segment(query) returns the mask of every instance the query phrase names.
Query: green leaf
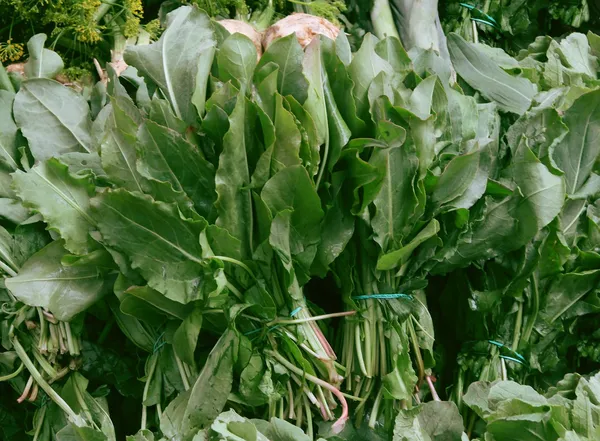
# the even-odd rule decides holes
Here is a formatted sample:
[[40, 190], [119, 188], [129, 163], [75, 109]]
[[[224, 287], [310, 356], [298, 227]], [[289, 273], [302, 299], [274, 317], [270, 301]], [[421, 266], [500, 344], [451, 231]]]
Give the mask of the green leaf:
[[318, 144], [322, 144], [329, 138], [328, 129], [328, 118], [324, 93], [324, 85], [325, 69], [322, 62], [321, 47], [320, 38], [313, 39], [309, 45], [305, 47], [305, 53], [303, 63], [303, 71], [309, 83], [308, 94], [304, 107], [312, 117], [317, 130], [317, 138]]
[[577, 192], [583, 185], [592, 171], [595, 162], [600, 153], [600, 89], [585, 94], [578, 98], [565, 114], [563, 120], [569, 131], [561, 142], [554, 150], [554, 159], [558, 167], [564, 172], [567, 189], [569, 195]]
[[378, 76], [380, 72], [384, 72], [390, 76], [393, 72], [393, 67], [376, 53], [375, 48], [378, 41], [376, 37], [370, 34], [366, 34], [360, 48], [353, 58], [348, 69], [351, 78], [355, 85], [354, 92], [354, 96], [356, 100], [357, 116], [364, 119], [368, 116], [369, 105], [368, 98], [368, 92], [371, 82]]
[[255, 44], [249, 38], [242, 34], [238, 33], [234, 33], [226, 38], [224, 42], [219, 46], [219, 50], [217, 56], [217, 63], [219, 71], [219, 78], [224, 82], [231, 81], [240, 90], [245, 90], [251, 83], [257, 62], [257, 56]]
[[275, 417], [271, 419], [267, 429], [261, 432], [271, 441], [309, 441], [310, 437], [305, 434], [302, 429], [294, 425], [287, 421]]
[[30, 38], [27, 44], [29, 58], [24, 68], [24, 71], [27, 78], [54, 78], [63, 69], [64, 65], [62, 59], [55, 51], [43, 48], [47, 37], [45, 34], [37, 34]]
[[18, 129], [13, 119], [12, 111], [15, 95], [11, 92], [0, 90], [0, 159], [9, 169], [14, 170], [19, 168], [17, 161], [17, 133]]
[[140, 128], [138, 135], [138, 152], [137, 169], [145, 178], [169, 183], [174, 191], [178, 193], [183, 192], [191, 199], [197, 211], [201, 216], [208, 217], [216, 197], [214, 185], [214, 167], [203, 156], [197, 147], [193, 145], [178, 133], [147, 120]]
[[381, 256], [377, 262], [377, 270], [382, 271], [390, 270], [404, 264], [410, 257], [412, 253], [419, 245], [437, 234], [440, 228], [439, 223], [436, 219], [434, 219], [424, 227], [408, 244], [397, 250]]
[[451, 402], [445, 402], [433, 401], [409, 410], [401, 410], [396, 418], [393, 433], [393, 441], [461, 441], [463, 434], [464, 428], [461, 417], [455, 404]]
[[590, 292], [597, 287], [600, 280], [600, 270], [594, 270], [578, 273], [572, 273], [560, 275], [555, 279], [552, 282], [545, 297], [545, 301], [540, 310], [540, 318], [546, 321], [551, 324], [562, 316], [569, 316], [569, 311], [581, 300]]
[[279, 68], [277, 83], [277, 89], [283, 96], [292, 95], [296, 100], [302, 104], [305, 102], [308, 96], [308, 82], [303, 72], [303, 65], [304, 53], [294, 33], [292, 33], [273, 42], [268, 48], [262, 56], [256, 68], [257, 73], [268, 63], [275, 63]]
[[202, 312], [201, 308], [196, 307], [192, 311], [182, 322], [173, 335], [173, 348], [175, 352], [181, 360], [191, 366], [195, 366], [194, 353], [202, 326]]
[[[316, 252], [316, 247], [319, 241], [320, 223], [324, 214], [321, 208], [320, 200], [313, 184], [304, 168], [300, 166], [293, 166], [282, 170], [271, 178], [265, 185], [261, 194], [261, 198], [270, 209], [273, 216], [285, 210], [291, 210], [290, 230], [290, 247], [292, 256], [299, 258], [309, 268]], [[305, 261], [301, 256], [302, 253], [310, 262]]]
[[73, 265], [63, 265], [60, 261], [69, 254], [63, 247], [64, 242], [56, 240], [38, 252], [25, 262], [17, 276], [6, 280], [6, 286], [18, 299], [31, 306], [40, 306], [50, 310], [59, 320], [69, 321], [77, 314], [86, 310], [109, 291], [111, 283], [105, 276], [98, 265], [106, 258], [104, 252], [99, 250], [87, 256], [89, 260], [85, 263]]
[[368, 162], [383, 171], [384, 178], [379, 191], [374, 200], [376, 211], [372, 221], [372, 226], [376, 241], [385, 253], [401, 246], [403, 239], [412, 228], [412, 222], [419, 217], [422, 210], [415, 186], [415, 180], [418, 175], [419, 163], [414, 145], [403, 143], [406, 133], [404, 129], [389, 122], [381, 122], [380, 127], [382, 132], [386, 131], [386, 141], [390, 147], [376, 149]]
[[126, 441], [155, 441], [154, 435], [150, 430], [144, 429], [140, 429], [135, 435], [126, 437]]
[[497, 103], [500, 109], [521, 115], [530, 107], [532, 99], [536, 92], [535, 86], [527, 79], [514, 77], [505, 72], [499, 67], [485, 54], [473, 44], [467, 42], [457, 34], [451, 32], [448, 37], [448, 48], [456, 71], [470, 86], [476, 89], [486, 98]]
[[134, 269], [138, 270], [148, 282], [151, 287], [162, 293], [170, 299], [182, 303], [187, 303], [202, 297], [202, 250], [199, 243], [200, 232], [206, 227], [206, 221], [183, 219], [175, 206], [152, 200], [150, 197], [131, 193], [124, 190], [105, 191], [91, 200], [92, 211], [103, 239], [108, 245], [122, 252], [128, 256]]
[[94, 195], [95, 187], [90, 177], [77, 177], [70, 174], [67, 166], [56, 159], [51, 159], [39, 163], [26, 173], [19, 170], [12, 176], [17, 194], [23, 201], [25, 206], [40, 213], [50, 229], [58, 232], [65, 241], [65, 247], [70, 251], [76, 254], [85, 254], [90, 248], [89, 230], [96, 224], [89, 212], [89, 200]]
[[224, 408], [232, 387], [233, 379], [234, 350], [236, 336], [233, 331], [227, 330], [220, 338], [210, 353], [201, 372], [191, 389], [175, 398], [167, 407], [163, 413], [160, 423], [161, 429], [165, 436], [177, 439], [188, 439], [200, 429], [208, 427]]
[[219, 158], [219, 164], [215, 178], [216, 191], [218, 195], [215, 205], [218, 213], [217, 225], [223, 227], [233, 236], [242, 242], [242, 255], [246, 258], [252, 255], [253, 248], [252, 237], [253, 227], [252, 198], [249, 186], [251, 173], [248, 156], [252, 149], [253, 137], [252, 131], [256, 128], [253, 123], [254, 110], [251, 103], [240, 94], [234, 110], [229, 119], [230, 127], [223, 140], [223, 151]]
[[35, 159], [42, 161], [69, 152], [92, 152], [91, 123], [88, 104], [84, 98], [72, 90], [53, 80], [40, 78], [25, 81], [16, 95], [14, 105], [14, 116], [17, 125], [29, 142], [29, 147]]
[[128, 46], [123, 57], [128, 64], [134, 66], [143, 76], [152, 80], [160, 89], [171, 105], [176, 116], [191, 124], [195, 123], [198, 115], [204, 113], [205, 96], [209, 72], [215, 50], [216, 40], [209, 17], [195, 6], [185, 6], [177, 9], [167, 15], [167, 28], [163, 33], [158, 41], [149, 45]]

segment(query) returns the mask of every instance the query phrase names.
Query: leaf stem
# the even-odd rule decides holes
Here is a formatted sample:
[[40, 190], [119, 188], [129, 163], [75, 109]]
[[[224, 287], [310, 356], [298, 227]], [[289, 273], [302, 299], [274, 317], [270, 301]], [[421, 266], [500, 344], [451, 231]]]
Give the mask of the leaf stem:
[[348, 405], [344, 396], [337, 388], [325, 381], [305, 372], [301, 369], [291, 363], [277, 352], [270, 350], [264, 351], [269, 355], [274, 358], [289, 370], [293, 372], [297, 375], [302, 376], [306, 379], [332, 392], [338, 399], [342, 407], [342, 412], [339, 418], [332, 426], [332, 431], [337, 434], [342, 430], [348, 418]]
[[46, 393], [65, 413], [73, 421], [77, 421], [78, 415], [73, 410], [56, 392], [43, 378], [39, 371], [35, 367], [33, 363], [20, 343], [17, 337], [13, 335], [11, 340], [15, 351], [31, 375], [38, 384]]
[[330, 318], [348, 316], [356, 314], [356, 311], [345, 311], [347, 312], [342, 312], [326, 314], [317, 316], [313, 316], [300, 319], [276, 319], [268, 323], [268, 327], [275, 324], [298, 324], [315, 321], [328, 319]]
[[14, 378], [19, 375], [22, 371], [24, 367], [24, 364], [21, 362], [20, 366], [13, 372], [4, 376], [0, 376], [0, 382], [2, 382], [10, 380]]

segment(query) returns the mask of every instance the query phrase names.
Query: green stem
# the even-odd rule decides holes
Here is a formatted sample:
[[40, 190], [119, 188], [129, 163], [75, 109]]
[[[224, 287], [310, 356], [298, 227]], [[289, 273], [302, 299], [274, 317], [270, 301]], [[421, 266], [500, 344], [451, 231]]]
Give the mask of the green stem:
[[380, 39], [387, 37], [394, 37], [400, 39], [395, 23], [392, 11], [388, 0], [374, 0], [371, 12], [371, 22], [373, 26], [375, 35]]
[[[12, 277], [16, 277], [17, 273], [11, 268], [1, 260], [0, 261], [0, 269], [1, 269]], [[3, 85], [2, 83], [2, 69], [0, 69], [0, 88], [1, 90]]]
[[537, 282], [535, 274], [531, 278], [532, 307], [532, 312], [529, 317], [523, 336], [522, 340], [525, 342], [529, 342], [533, 328], [537, 319], [539, 308], [539, 295]]
[[188, 380], [187, 375], [185, 372], [183, 365], [181, 361], [177, 355], [175, 355], [175, 360], [182, 380], [184, 387], [186, 391], [190, 389], [189, 378]]
[[411, 340], [415, 354], [415, 356], [417, 363], [419, 375], [419, 384], [421, 384], [423, 380], [424, 376], [424, 372], [425, 368], [417, 338], [412, 322], [410, 319], [407, 324], [409, 331]]
[[158, 356], [155, 354], [153, 354], [149, 370], [143, 392], [142, 405], [142, 411], [141, 428], [142, 430], [146, 429], [147, 413], [147, 406], [144, 404], [147, 398], [150, 383], [154, 374], [158, 359]]
[[370, 416], [368, 424], [370, 428], [375, 429], [376, 424], [379, 411], [379, 407], [383, 396], [383, 386], [381, 386], [376, 396]]
[[348, 417], [348, 406], [344, 395], [334, 386], [304, 371], [291, 363], [278, 353], [271, 350], [266, 350], [265, 353], [276, 359], [280, 363], [289, 370], [297, 375], [304, 377], [307, 380], [332, 392], [338, 399], [342, 407], [342, 412], [337, 421], [333, 425], [331, 430], [335, 433], [339, 433], [343, 428]]
[[523, 302], [519, 302], [518, 312], [515, 321], [515, 328], [513, 336], [512, 351], [517, 351], [519, 346], [519, 340], [521, 336], [522, 321], [523, 313]]
[[14, 378], [19, 375], [22, 371], [24, 367], [24, 365], [22, 362], [19, 367], [13, 372], [4, 376], [0, 376], [0, 382], [2, 382], [10, 380]]
[[47, 406], [45, 406], [40, 409], [41, 414], [38, 418], [38, 421], [33, 439], [33, 441], [37, 441], [42, 429], [45, 417]]
[[276, 319], [268, 323], [267, 326], [271, 326], [277, 324], [298, 324], [327, 319], [331, 318], [338, 317], [350, 316], [356, 314], [356, 311], [345, 311], [347, 312], [332, 313], [323, 315], [315, 316], [308, 317], [300, 319]]
[[11, 341], [15, 350], [15, 351], [35, 381], [46, 393], [67, 415], [72, 421], [76, 421], [78, 419], [78, 415], [73, 410], [56, 392], [43, 378], [39, 371], [35, 367], [33, 363], [20, 343], [17, 337], [13, 335]]
[[98, 8], [95, 13], [93, 17], [94, 21], [97, 23], [106, 15], [113, 5], [114, 6], [117, 2], [117, 0], [102, 0], [102, 3]]

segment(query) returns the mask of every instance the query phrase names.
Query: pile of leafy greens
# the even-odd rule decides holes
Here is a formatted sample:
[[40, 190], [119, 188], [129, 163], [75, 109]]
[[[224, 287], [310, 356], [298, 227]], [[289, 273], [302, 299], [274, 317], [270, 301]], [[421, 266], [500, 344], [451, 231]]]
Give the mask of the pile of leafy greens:
[[[25, 79], [17, 82], [0, 67], [0, 266], [3, 276], [0, 297], [0, 391], [20, 405], [0, 405], [3, 440], [23, 439], [26, 430], [37, 440], [286, 440], [464, 440], [476, 435], [485, 440], [592, 440], [598, 433], [598, 377], [581, 377], [598, 369], [600, 173], [599, 36], [574, 33], [564, 38], [539, 37], [515, 57], [498, 48], [467, 41], [458, 34], [442, 35], [436, 11], [428, 41], [412, 31], [367, 33], [354, 54], [344, 31], [334, 41], [319, 35], [304, 49], [293, 34], [275, 40], [259, 58], [254, 42], [239, 33], [231, 34], [196, 6], [182, 6], [166, 14], [166, 29], [154, 44], [128, 46], [123, 57], [129, 67], [119, 76], [109, 63], [106, 80], [78, 92], [54, 80], [63, 63], [56, 53], [44, 47], [45, 35], [32, 37]], [[419, 12], [401, 1], [399, 11]]]

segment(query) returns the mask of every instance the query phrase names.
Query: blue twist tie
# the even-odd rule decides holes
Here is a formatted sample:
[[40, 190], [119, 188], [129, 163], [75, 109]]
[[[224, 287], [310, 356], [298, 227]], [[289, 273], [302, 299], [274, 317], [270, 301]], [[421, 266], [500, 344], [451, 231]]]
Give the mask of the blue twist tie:
[[377, 299], [384, 300], [404, 298], [404, 299], [413, 300], [413, 296], [408, 294], [398, 293], [380, 294], [360, 295], [350, 297], [354, 300], [358, 300]]
[[500, 348], [504, 348], [506, 349], [515, 355], [519, 360], [514, 359], [511, 357], [509, 357], [501, 355], [502, 358], [505, 358], [513, 361], [517, 361], [522, 364], [526, 362], [525, 358], [520, 354], [510, 348], [506, 346], [502, 343], [497, 341], [492, 340], [488, 340], [488, 344], [489, 343], [496, 346]]

